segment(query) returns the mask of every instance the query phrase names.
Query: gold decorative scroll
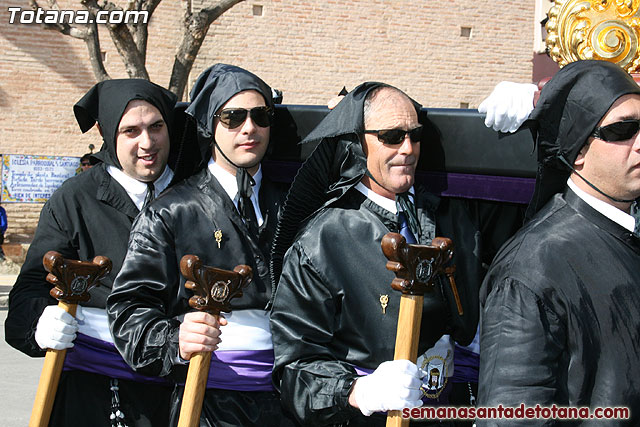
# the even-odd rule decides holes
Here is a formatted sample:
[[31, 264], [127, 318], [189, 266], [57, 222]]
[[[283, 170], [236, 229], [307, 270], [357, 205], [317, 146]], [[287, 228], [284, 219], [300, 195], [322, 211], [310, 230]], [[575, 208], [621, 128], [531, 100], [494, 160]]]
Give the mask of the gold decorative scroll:
[[555, 0], [555, 4], [549, 11], [546, 27], [548, 33], [546, 43], [550, 56], [562, 67], [571, 62], [581, 59], [598, 59], [616, 63], [629, 72], [637, 72], [640, 67], [640, 59], [638, 53], [638, 41], [640, 33], [640, 15], [639, 10], [640, 0]]

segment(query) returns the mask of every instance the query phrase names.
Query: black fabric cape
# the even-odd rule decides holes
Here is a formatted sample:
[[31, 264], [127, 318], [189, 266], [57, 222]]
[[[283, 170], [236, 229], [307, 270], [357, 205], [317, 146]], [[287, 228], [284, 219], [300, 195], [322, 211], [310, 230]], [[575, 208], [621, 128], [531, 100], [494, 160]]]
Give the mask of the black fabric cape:
[[[483, 284], [481, 300], [483, 306], [479, 401], [479, 406], [516, 406], [523, 402], [527, 404], [600, 407], [627, 406], [631, 411], [631, 419], [615, 420], [615, 425], [640, 425], [640, 287], [640, 242], [627, 230], [597, 212], [569, 189], [564, 195], [558, 194], [521, 230], [501, 249]], [[518, 425], [514, 420], [477, 421], [477, 425]], [[574, 424], [587, 425], [601, 425], [602, 420], [586, 420]], [[555, 425], [556, 421], [535, 420], [534, 425]]]
[[[271, 319], [275, 355], [274, 382], [279, 385], [284, 406], [301, 423], [307, 425], [323, 425], [348, 421], [350, 425], [384, 425], [385, 418], [367, 417], [348, 405], [347, 399], [352, 382], [358, 376], [353, 366], [374, 370], [382, 362], [393, 359], [400, 295], [390, 287], [394, 274], [386, 269], [386, 260], [380, 247], [382, 237], [389, 231], [399, 231], [396, 216], [376, 205], [353, 188], [344, 197], [322, 210], [307, 223], [286, 255], [283, 272], [275, 296]], [[482, 265], [491, 261], [491, 254], [482, 238], [483, 231], [480, 227], [494, 214], [495, 205], [486, 206], [482, 209], [472, 209], [473, 202], [451, 199], [440, 199], [418, 189], [416, 202], [422, 229], [422, 244], [427, 244], [435, 235], [451, 237], [456, 244], [456, 281], [461, 294], [465, 315], [460, 319], [454, 319], [452, 313], [457, 313], [449, 285], [440, 282], [437, 292], [425, 296], [419, 350], [420, 354], [427, 350], [445, 333], [467, 344], [475, 335], [478, 311], [477, 293], [484, 273]], [[389, 301], [386, 313], [382, 313], [379, 299], [382, 294], [388, 295]]]
[[[25, 261], [9, 296], [9, 309], [5, 325], [5, 339], [9, 344], [30, 356], [44, 356], [45, 352], [39, 348], [34, 338], [37, 322], [45, 307], [58, 303], [48, 294], [52, 286], [45, 279], [47, 274], [42, 263], [43, 255], [50, 250], [56, 250], [68, 259], [90, 260], [99, 255], [106, 255], [113, 261], [113, 268], [97, 287], [90, 290], [91, 300], [83, 305], [104, 308], [107, 297], [125, 256], [130, 227], [138, 211], [126, 192], [105, 170], [106, 165], [101, 163], [86, 171], [67, 180], [52, 196], [43, 207], [36, 232]], [[106, 390], [95, 391], [94, 387], [104, 385], [109, 393], [108, 378], [95, 374], [71, 371], [75, 374], [64, 373], [59, 385], [53, 411], [52, 425], [75, 425], [74, 413], [85, 414], [88, 425], [99, 426], [110, 426], [108, 417], [102, 417], [103, 411], [88, 411], [85, 398], [91, 400], [93, 406], [110, 408], [110, 394], [106, 401], [100, 400]], [[148, 392], [157, 395], [156, 402], [142, 398], [134, 402], [126, 401], [124, 396], [137, 396], [136, 385], [128, 391], [126, 383], [121, 383], [121, 395], [123, 407], [135, 406], [140, 418], [137, 425], [155, 426], [153, 423], [145, 424], [144, 420], [157, 411], [156, 403], [169, 400], [171, 388], [143, 384]], [[169, 408], [163, 406], [164, 412], [157, 416], [168, 420]], [[83, 380], [73, 381], [79, 374]], [[125, 413], [127, 417], [134, 416], [132, 412]], [[88, 381], [85, 377], [91, 377], [94, 381]]]
[[97, 287], [90, 289], [91, 300], [81, 304], [85, 306], [105, 308], [106, 300], [125, 255], [131, 224], [139, 211], [122, 187], [107, 173], [105, 164], [98, 164], [92, 168], [67, 180], [43, 206], [35, 235], [27, 253], [26, 259], [9, 296], [9, 310], [5, 326], [6, 339], [9, 344], [31, 356], [44, 356], [45, 352], [39, 348], [34, 338], [36, 324], [45, 307], [58, 302], [48, 294], [52, 286], [46, 280], [47, 273], [42, 264], [43, 255], [50, 250], [56, 250], [68, 259], [90, 260], [99, 255], [106, 255], [112, 260], [113, 268]]
[[[207, 168], [167, 191], [139, 215], [132, 228], [126, 258], [108, 298], [108, 310], [112, 332], [116, 345], [129, 365], [143, 374], [166, 376], [176, 367], [184, 375], [183, 365], [173, 365], [177, 355], [178, 331], [180, 323], [176, 317], [192, 310], [187, 303], [193, 292], [184, 287], [185, 280], [179, 270], [179, 263], [184, 255], [191, 254], [199, 256], [203, 264], [232, 271], [236, 265], [245, 264], [253, 268], [253, 280], [243, 293], [243, 297], [232, 300], [232, 309], [264, 309], [272, 291], [267, 285], [268, 275], [268, 256], [279, 208], [284, 196], [284, 189], [263, 178], [259, 195], [264, 222], [260, 229], [258, 242], [249, 236], [247, 228], [226, 192]], [[219, 249], [214, 236], [215, 230], [222, 230], [222, 241]]]
[[[99, 426], [112, 427], [110, 420], [112, 397], [110, 387], [110, 378], [83, 371], [75, 370], [62, 372], [56, 396], [49, 423], [50, 427], [95, 427]], [[172, 403], [175, 399], [177, 390], [170, 386], [163, 387], [129, 380], [119, 379], [118, 384], [119, 390], [120, 410], [123, 414], [128, 427], [140, 426], [157, 427], [167, 426]]]

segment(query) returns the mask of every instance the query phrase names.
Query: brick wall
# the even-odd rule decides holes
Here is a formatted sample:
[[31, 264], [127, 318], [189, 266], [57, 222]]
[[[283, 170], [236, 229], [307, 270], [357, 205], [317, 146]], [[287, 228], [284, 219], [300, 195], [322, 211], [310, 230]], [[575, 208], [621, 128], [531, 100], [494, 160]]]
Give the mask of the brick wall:
[[[457, 108], [466, 103], [474, 109], [497, 82], [505, 79], [524, 82], [531, 81], [535, 3], [506, 0], [449, 0], [444, 2], [405, 0], [350, 0], [332, 1], [271, 0], [259, 1], [249, 0], [237, 5], [212, 25], [194, 67], [190, 81], [212, 63], [223, 62], [243, 66], [261, 76], [266, 82], [283, 91], [285, 103], [323, 104], [345, 84], [349, 89], [366, 80], [379, 80], [398, 86], [425, 106]], [[100, 147], [97, 131], [80, 134], [72, 114], [72, 105], [95, 83], [83, 41], [42, 29], [39, 25], [9, 24], [8, 6], [28, 7], [28, 0], [5, 0], [0, 11], [0, 153], [81, 156], [90, 142]], [[168, 84], [175, 49], [179, 39], [176, 32], [182, 16], [181, 1], [164, 0], [150, 22], [147, 66], [152, 80], [164, 86]], [[41, 204], [5, 204], [10, 218], [9, 239], [33, 234]], [[105, 66], [113, 78], [128, 77], [107, 32], [102, 27], [100, 35], [106, 57]], [[76, 7], [78, 1], [58, 0], [62, 9]], [[207, 0], [192, 0], [195, 7]]]

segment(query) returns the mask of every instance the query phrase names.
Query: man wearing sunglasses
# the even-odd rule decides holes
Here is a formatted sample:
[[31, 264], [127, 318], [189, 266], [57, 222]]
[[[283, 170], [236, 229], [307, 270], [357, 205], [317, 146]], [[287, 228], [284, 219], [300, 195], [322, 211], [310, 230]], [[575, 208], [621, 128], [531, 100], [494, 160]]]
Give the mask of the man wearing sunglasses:
[[[352, 426], [385, 425], [385, 411], [423, 405], [423, 398], [430, 403], [445, 403], [450, 386], [453, 351], [451, 337], [467, 345], [476, 333], [478, 309], [478, 289], [482, 279], [482, 263], [492, 261], [481, 237], [481, 227], [489, 212], [478, 208], [473, 215], [468, 202], [452, 199], [441, 199], [415, 184], [414, 176], [420, 152], [422, 126], [418, 120], [419, 105], [398, 89], [381, 83], [367, 82], [350, 91], [307, 138], [306, 142], [321, 141], [314, 152], [298, 172], [280, 219], [272, 253], [272, 282], [278, 283], [271, 318], [275, 357], [274, 380], [280, 388], [283, 405], [304, 425], [348, 424]], [[445, 281], [437, 281], [437, 291], [425, 296], [417, 365], [405, 360], [393, 361], [400, 295], [389, 287], [396, 275], [385, 268], [387, 260], [381, 250], [381, 238], [390, 231], [400, 233], [411, 243], [429, 244], [435, 236], [450, 237], [455, 243], [456, 278], [464, 316], [459, 315], [451, 288]]]
[[[279, 397], [274, 391], [271, 379], [273, 350], [266, 308], [271, 296], [268, 264], [279, 207], [284, 197], [284, 190], [263, 176], [260, 163], [268, 147], [273, 104], [271, 88], [257, 76], [239, 67], [217, 64], [204, 71], [197, 80], [191, 92], [191, 103], [185, 112], [196, 122], [203, 169], [152, 203], [133, 225], [128, 252], [108, 301], [109, 316], [115, 342], [127, 362], [137, 371], [172, 378], [179, 384], [184, 384], [189, 360], [194, 353], [214, 351], [201, 416], [201, 425], [230, 426], [289, 426], [289, 420], [282, 414]], [[189, 308], [188, 300], [194, 294], [185, 288], [185, 278], [180, 274], [179, 265], [183, 255], [197, 255], [205, 265], [230, 270], [241, 264], [250, 265], [254, 277], [242, 296], [231, 301], [232, 312], [220, 318]], [[181, 396], [177, 396], [171, 426], [177, 422]]]
[[[545, 86], [531, 117], [537, 137], [539, 165], [535, 191], [528, 212], [531, 219], [500, 251], [483, 284], [481, 299], [483, 306], [479, 402], [481, 406], [556, 405], [593, 408], [625, 406], [631, 410], [630, 418], [617, 421], [621, 425], [638, 425], [640, 421], [640, 353], [638, 335], [640, 328], [640, 246], [634, 213], [640, 192], [640, 88], [628, 74], [617, 65], [602, 61], [578, 61], [565, 66]], [[478, 425], [515, 425], [514, 419], [478, 420]]]

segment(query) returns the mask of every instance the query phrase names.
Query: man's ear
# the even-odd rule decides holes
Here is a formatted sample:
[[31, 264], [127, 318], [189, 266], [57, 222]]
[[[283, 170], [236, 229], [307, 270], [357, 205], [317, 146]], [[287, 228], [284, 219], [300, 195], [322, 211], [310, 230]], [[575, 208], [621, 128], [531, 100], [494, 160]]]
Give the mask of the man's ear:
[[103, 133], [101, 128], [99, 124], [96, 122], [95, 126], [96, 126], [99, 132], [101, 137], [103, 137]]
[[582, 148], [578, 154], [576, 159], [574, 162], [574, 168], [579, 171], [583, 168], [586, 154], [590, 145], [591, 144], [587, 143]]

